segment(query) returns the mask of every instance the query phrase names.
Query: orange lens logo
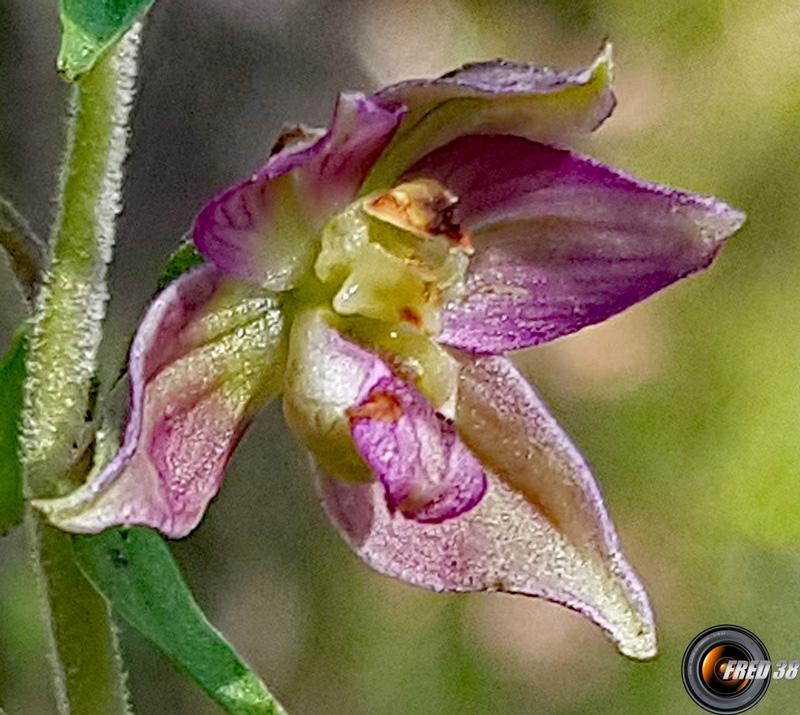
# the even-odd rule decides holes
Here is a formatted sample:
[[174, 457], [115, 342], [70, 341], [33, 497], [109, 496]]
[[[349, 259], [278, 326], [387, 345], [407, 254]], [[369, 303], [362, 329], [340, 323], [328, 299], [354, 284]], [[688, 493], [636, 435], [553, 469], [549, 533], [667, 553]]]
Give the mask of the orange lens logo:
[[766, 647], [756, 635], [737, 625], [722, 625], [705, 630], [694, 638], [684, 654], [681, 673], [684, 685], [688, 694], [695, 703], [707, 711], [719, 715], [734, 715], [752, 709], [768, 690], [772, 675], [771, 662]]
[[711, 648], [703, 657], [701, 663], [701, 674], [703, 681], [710, 690], [722, 696], [731, 695], [741, 692], [747, 688], [753, 681], [747, 678], [725, 677], [728, 668], [732, 668], [739, 661], [752, 660], [752, 655], [738, 645], [731, 643], [725, 643]]

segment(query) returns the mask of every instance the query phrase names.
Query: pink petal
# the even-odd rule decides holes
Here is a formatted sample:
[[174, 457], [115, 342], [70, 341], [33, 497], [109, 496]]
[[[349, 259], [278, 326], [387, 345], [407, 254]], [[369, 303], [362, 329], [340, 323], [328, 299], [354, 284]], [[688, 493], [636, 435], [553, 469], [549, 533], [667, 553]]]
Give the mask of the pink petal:
[[131, 389], [129, 417], [121, 447], [109, 463], [78, 490], [62, 498], [36, 501], [36, 505], [56, 526], [69, 531], [93, 533], [114, 525], [148, 525], [171, 537], [184, 537], [198, 524], [208, 504], [220, 486], [229, 457], [248, 424], [253, 413], [279, 386], [283, 320], [270, 294], [228, 282], [213, 266], [205, 265], [179, 277], [153, 302], [140, 326], [130, 351], [129, 374]]
[[394, 376], [391, 367], [377, 354], [342, 335], [333, 325], [334, 317], [322, 309], [303, 312], [295, 320], [290, 335], [283, 404], [287, 422], [327, 471], [349, 481], [373, 481], [377, 475], [383, 485], [387, 502], [410, 518], [430, 522], [443, 520], [469, 509], [479, 500], [485, 488], [485, 476], [481, 467], [458, 437], [452, 424], [437, 412], [413, 385]]
[[743, 224], [744, 215], [718, 200], [644, 182], [578, 154], [513, 136], [463, 136], [422, 159], [406, 176], [435, 178], [460, 197], [458, 219], [471, 231], [476, 253], [470, 266], [465, 297], [448, 307], [441, 342], [474, 353], [499, 353], [539, 344], [600, 322], [681, 278], [708, 266], [727, 239]]
[[416, 388], [393, 377], [377, 380], [362, 401], [348, 410], [351, 433], [357, 450], [385, 487], [388, 507], [393, 511], [399, 508], [403, 515], [421, 522], [435, 523], [452, 518], [474, 507], [485, 493], [486, 476], [480, 464], [458, 437], [453, 423], [438, 413]]
[[390, 146], [371, 173], [364, 188], [364, 192], [388, 187], [412, 163], [434, 149], [464, 134], [495, 133], [511, 134], [548, 142], [563, 142], [577, 135], [593, 131], [611, 114], [616, 102], [611, 86], [612, 62], [610, 45], [606, 44], [590, 67], [573, 70], [555, 70], [545, 66], [496, 60], [471, 64], [435, 79], [409, 80], [387, 87], [373, 95], [376, 99], [401, 103], [409, 110]]
[[[403, 104], [412, 112], [430, 113], [433, 108], [451, 100], [468, 99], [501, 100], [507, 98], [520, 99], [564, 93], [581, 88], [597, 80], [598, 70], [610, 75], [611, 47], [607, 44], [602, 49], [594, 63], [588, 67], [569, 70], [558, 70], [548, 66], [497, 59], [467, 64], [438, 78], [405, 80], [385, 88], [374, 94], [378, 98]], [[609, 116], [616, 103], [608, 78], [604, 76], [600, 79], [597, 95], [592, 103], [584, 105], [575, 102], [574, 126], [561, 128], [584, 132], [592, 132]]]
[[509, 362], [501, 358], [483, 358], [466, 363], [462, 371], [456, 420], [462, 437], [489, 471], [487, 493], [473, 510], [435, 526], [401, 518], [389, 510], [378, 486], [350, 484], [322, 475], [318, 484], [327, 512], [353, 550], [372, 568], [410, 583], [440, 591], [496, 590], [545, 598], [580, 612], [605, 630], [623, 653], [638, 660], [655, 656], [655, 628], [645, 591], [624, 557], [598, 489], [586, 465], [536, 395]]
[[304, 170], [298, 173], [297, 180], [301, 187], [300, 195], [303, 202], [303, 208], [317, 218], [317, 223], [324, 222], [329, 216], [342, 210], [352, 201], [373, 165], [390, 141], [405, 114], [405, 108], [400, 104], [386, 100], [380, 101], [357, 92], [344, 92], [339, 97], [329, 133], [329, 140], [324, 152], [315, 157]]
[[375, 160], [389, 142], [403, 115], [403, 108], [387, 101], [378, 101], [359, 93], [344, 93], [339, 96], [329, 131], [301, 130], [294, 139], [271, 157], [257, 173], [214, 198], [202, 209], [195, 222], [194, 239], [199, 251], [225, 273], [279, 291], [292, 288], [296, 279], [307, 267], [321, 222], [351, 201]]

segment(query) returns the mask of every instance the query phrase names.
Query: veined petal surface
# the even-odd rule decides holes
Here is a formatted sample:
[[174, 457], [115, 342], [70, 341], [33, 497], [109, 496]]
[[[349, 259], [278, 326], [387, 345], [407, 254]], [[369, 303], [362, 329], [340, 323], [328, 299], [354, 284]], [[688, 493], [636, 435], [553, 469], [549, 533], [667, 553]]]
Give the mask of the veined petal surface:
[[482, 358], [466, 363], [461, 373], [457, 413], [458, 431], [488, 471], [488, 489], [474, 509], [438, 525], [422, 524], [391, 513], [375, 484], [348, 484], [321, 473], [318, 484], [326, 511], [355, 553], [377, 571], [416, 585], [440, 591], [496, 590], [544, 598], [580, 612], [605, 630], [623, 654], [636, 659], [652, 658], [656, 652], [655, 628], [645, 591], [619, 549], [619, 543], [598, 489], [586, 465], [530, 387], [504, 358]]
[[196, 526], [220, 485], [229, 458], [256, 409], [279, 390], [283, 357], [283, 320], [274, 297], [262, 290], [228, 280], [212, 266], [206, 264], [181, 276], [156, 298], [140, 326], [130, 351], [129, 372], [131, 391], [129, 415], [121, 448], [109, 463], [74, 492], [60, 498], [34, 502], [55, 526], [69, 531], [93, 533], [117, 525], [148, 525], [175, 539], [186, 535]]
[[456, 219], [470, 230], [475, 251], [469, 269], [463, 298], [452, 303], [444, 315], [443, 343], [469, 352], [497, 354], [542, 343], [604, 320], [683, 277], [707, 267], [730, 236], [742, 225], [745, 215], [718, 200], [643, 181], [581, 155], [517, 137], [498, 135], [463, 136], [425, 157], [407, 172], [407, 178], [424, 177], [436, 179], [460, 197]]
[[340, 94], [329, 131], [299, 128], [285, 134], [280, 141], [280, 148], [257, 173], [214, 198], [202, 209], [195, 222], [193, 236], [199, 252], [225, 273], [275, 291], [289, 290], [309, 267], [318, 230], [326, 218], [342, 208], [353, 198], [375, 160], [389, 142], [403, 115], [402, 106], [386, 101], [375, 100], [360, 93], [350, 92]]
[[400, 173], [425, 154], [464, 134], [498, 133], [518, 135], [540, 141], [560, 143], [578, 135], [593, 131], [611, 114], [616, 102], [611, 86], [612, 74], [611, 45], [606, 44], [590, 67], [564, 71], [533, 64], [496, 60], [471, 64], [435, 79], [404, 81], [381, 90], [373, 96], [379, 100], [397, 102], [409, 109], [390, 146], [377, 163], [363, 187], [364, 193], [392, 185]]
[[415, 387], [394, 377], [385, 377], [376, 382], [361, 402], [348, 409], [351, 433], [356, 449], [385, 487], [387, 503], [391, 511], [399, 510], [404, 516], [421, 522], [436, 523], [452, 518], [474, 507], [486, 491], [486, 475], [480, 463], [460, 439], [452, 422], [436, 411]]
[[296, 319], [291, 331], [285, 382], [284, 411], [290, 426], [328, 472], [345, 481], [380, 482], [390, 510], [420, 521], [439, 522], [469, 510], [479, 501], [485, 490], [486, 477], [480, 464], [459, 438], [452, 422], [439, 413], [413, 384], [397, 376], [382, 357], [339, 332], [334, 315], [322, 309], [304, 312]]

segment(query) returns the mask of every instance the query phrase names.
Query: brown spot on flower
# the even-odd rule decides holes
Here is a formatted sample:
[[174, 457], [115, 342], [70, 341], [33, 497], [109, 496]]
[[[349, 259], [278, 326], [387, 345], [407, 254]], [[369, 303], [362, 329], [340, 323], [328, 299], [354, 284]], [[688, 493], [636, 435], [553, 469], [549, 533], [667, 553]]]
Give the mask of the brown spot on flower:
[[372, 213], [383, 218], [394, 217], [404, 217], [404, 207], [393, 192], [390, 191], [377, 197], [371, 202], [368, 205]]
[[383, 391], [376, 391], [365, 402], [360, 405], [349, 408], [347, 411], [348, 418], [352, 421], [359, 419], [377, 419], [383, 421], [398, 421], [403, 415], [403, 408], [399, 399], [394, 393]]
[[419, 313], [414, 309], [408, 306], [405, 306], [400, 309], [400, 316], [403, 321], [410, 324], [419, 329], [422, 327], [422, 319]]
[[436, 214], [435, 219], [426, 227], [429, 234], [434, 235], [443, 235], [453, 244], [464, 252], [470, 255], [474, 252], [469, 232], [461, 227], [454, 219], [455, 204], [444, 208]]
[[469, 234], [466, 230], [461, 228], [455, 218], [455, 212], [459, 199], [437, 181], [425, 178], [403, 183], [365, 203], [365, 210], [371, 215], [423, 238], [443, 236], [461, 250], [471, 254], [473, 250]]

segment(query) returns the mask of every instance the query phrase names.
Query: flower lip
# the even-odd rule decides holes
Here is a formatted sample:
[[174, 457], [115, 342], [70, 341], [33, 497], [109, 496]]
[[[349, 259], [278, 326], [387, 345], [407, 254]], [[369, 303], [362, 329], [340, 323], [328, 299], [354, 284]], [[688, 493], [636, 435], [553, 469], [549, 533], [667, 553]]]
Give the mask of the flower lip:
[[[456, 416], [459, 437], [481, 464], [488, 483], [474, 507], [433, 527], [422, 518], [398, 518], [386, 496], [387, 481], [397, 496], [406, 496], [397, 461], [385, 460], [386, 466], [395, 470], [384, 475], [380, 483], [355, 484], [323, 476], [319, 482], [320, 494], [331, 519], [357, 554], [379, 572], [438, 591], [500, 591], [542, 597], [578, 611], [606, 630], [623, 654], [645, 661], [656, 654], [656, 635], [652, 612], [642, 584], [622, 554], [620, 543], [597, 486], [586, 463], [527, 382], [506, 358], [464, 358], [460, 372]], [[372, 435], [364, 448], [381, 458], [381, 442]], [[396, 426], [383, 424], [369, 426], [387, 433]]]
[[392, 511], [399, 510], [404, 517], [424, 523], [437, 523], [453, 518], [470, 510], [481, 500], [486, 488], [486, 477], [483, 467], [458, 436], [453, 422], [437, 412], [416, 388], [392, 375], [378, 380], [362, 400], [347, 410], [350, 432], [356, 449], [385, 488], [387, 504]]

